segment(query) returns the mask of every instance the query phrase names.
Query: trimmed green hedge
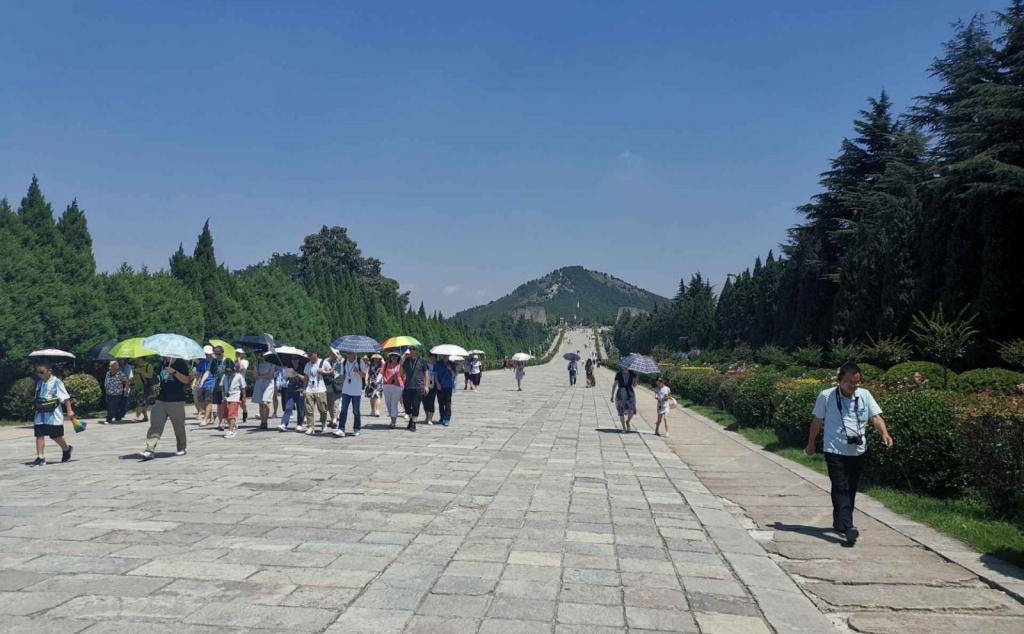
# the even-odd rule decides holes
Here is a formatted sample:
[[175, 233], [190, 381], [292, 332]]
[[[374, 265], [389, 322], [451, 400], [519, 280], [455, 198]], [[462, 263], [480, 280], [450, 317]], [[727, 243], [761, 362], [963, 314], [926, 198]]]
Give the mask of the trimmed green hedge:
[[72, 398], [73, 406], [77, 413], [84, 414], [98, 409], [102, 398], [102, 392], [98, 380], [90, 374], [81, 373], [68, 376], [64, 380], [67, 389]]
[[35, 381], [32, 377], [22, 377], [13, 382], [9, 387], [4, 400], [4, 410], [7, 415], [15, 419], [29, 421], [32, 417], [34, 409], [33, 405]]
[[963, 410], [963, 451], [972, 482], [1000, 515], [1016, 519], [1019, 523], [1024, 523], [1024, 403], [1015, 399], [981, 399], [976, 402], [965, 406]]
[[990, 395], [996, 395], [1007, 396], [1021, 393], [1020, 386], [1024, 385], [1024, 373], [1016, 372], [1001, 368], [984, 368], [964, 372], [957, 376], [955, 382], [951, 387], [955, 387], [957, 391], [968, 394], [979, 394], [985, 391]]
[[[882, 380], [887, 384], [895, 386], [900, 385], [912, 386], [916, 383], [915, 373], [919, 373], [924, 382], [922, 386], [941, 389], [943, 385], [943, 368], [940, 364], [924, 361], [909, 361], [894, 365], [885, 372]], [[955, 383], [956, 374], [950, 370], [948, 375], [951, 386]]]
[[772, 425], [779, 439], [783, 444], [797, 447], [804, 446], [807, 441], [812, 410], [818, 395], [826, 386], [822, 383], [813, 382], [796, 382], [779, 386], [779, 403], [775, 410], [772, 421]]

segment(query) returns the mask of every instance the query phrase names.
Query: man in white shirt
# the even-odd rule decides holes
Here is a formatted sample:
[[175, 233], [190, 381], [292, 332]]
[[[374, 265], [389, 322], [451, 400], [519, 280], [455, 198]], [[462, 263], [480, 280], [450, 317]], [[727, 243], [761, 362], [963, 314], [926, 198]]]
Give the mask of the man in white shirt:
[[889, 434], [880, 408], [869, 391], [858, 386], [861, 379], [860, 368], [849, 361], [838, 369], [838, 387], [825, 389], [817, 397], [805, 452], [809, 457], [815, 454], [818, 435], [824, 426], [823, 444], [828, 472], [831, 482], [831, 495], [833, 507], [833, 529], [845, 537], [848, 546], [855, 545], [860, 531], [854, 526], [853, 515], [856, 492], [867, 448], [866, 432], [868, 421], [874, 425], [887, 449], [892, 449], [893, 440]]
[[355, 352], [347, 352], [341, 363], [335, 366], [335, 380], [341, 382], [341, 405], [337, 428], [334, 432], [336, 436], [341, 437], [345, 436], [345, 429], [347, 422], [349, 407], [353, 408], [353, 436], [358, 436], [361, 429], [361, 400], [366, 385], [368, 368], [366, 362], [358, 358]]
[[326, 429], [328, 414], [326, 377], [333, 373], [330, 364], [325, 360], [320, 359], [316, 350], [311, 348], [306, 352], [309, 359], [303, 370], [305, 377], [305, 394], [304, 399], [305, 403], [306, 425], [305, 434], [310, 435], [315, 434], [314, 409], [320, 413], [321, 430]]

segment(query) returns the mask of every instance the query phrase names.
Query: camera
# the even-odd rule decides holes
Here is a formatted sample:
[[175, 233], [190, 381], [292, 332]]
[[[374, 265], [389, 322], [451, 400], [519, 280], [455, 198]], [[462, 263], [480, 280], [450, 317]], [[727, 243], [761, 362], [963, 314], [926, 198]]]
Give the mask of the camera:
[[847, 439], [847, 443], [851, 445], [858, 445], [862, 444], [863, 440], [863, 436], [861, 435], [849, 436], [848, 434]]

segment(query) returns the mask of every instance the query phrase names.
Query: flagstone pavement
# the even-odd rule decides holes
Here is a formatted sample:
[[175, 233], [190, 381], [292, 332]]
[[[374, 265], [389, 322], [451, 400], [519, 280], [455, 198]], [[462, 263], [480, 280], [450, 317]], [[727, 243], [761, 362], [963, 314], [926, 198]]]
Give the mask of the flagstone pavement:
[[[487, 372], [478, 392], [457, 391], [451, 427], [421, 425], [417, 433], [389, 429], [380, 419], [366, 418], [360, 437], [309, 436], [245, 428], [232, 440], [189, 423], [189, 454], [175, 458], [169, 425], [157, 460], [141, 463], [133, 455], [143, 447], [146, 424], [92, 425], [70, 441], [77, 447], [72, 462], [33, 468], [30, 429], [0, 429], [0, 632], [456, 632], [702, 632], [712, 634], [782, 632], [1024, 632], [1024, 609], [1014, 596], [1020, 572], [1009, 567], [980, 579], [963, 544], [938, 544], [965, 559], [964, 566], [915, 540], [921, 527], [881, 512], [857, 518], [865, 533], [861, 544], [848, 550], [814, 527], [825, 525], [828, 498], [818, 479], [790, 468], [690, 413], [676, 410], [670, 439], [651, 435], [652, 397], [642, 389], [638, 434], [618, 434], [610, 392], [611, 372], [600, 370], [597, 388], [569, 387], [564, 363], [559, 356], [549, 365], [528, 368], [522, 393], [508, 370]], [[593, 351], [594, 341], [580, 331], [567, 334], [561, 350]]]

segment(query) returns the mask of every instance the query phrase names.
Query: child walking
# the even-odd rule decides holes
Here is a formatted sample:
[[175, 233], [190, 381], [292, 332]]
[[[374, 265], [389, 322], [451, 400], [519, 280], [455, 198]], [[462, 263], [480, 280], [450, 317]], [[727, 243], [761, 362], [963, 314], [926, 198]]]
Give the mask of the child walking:
[[656, 391], [657, 401], [657, 419], [656, 423], [655, 434], [659, 435], [660, 426], [664, 423], [665, 427], [665, 432], [664, 436], [669, 437], [669, 428], [667, 418], [667, 414], [670, 407], [670, 391], [663, 376], [657, 379], [657, 387]]
[[223, 381], [223, 400], [220, 413], [221, 419], [227, 422], [227, 430], [224, 435], [225, 438], [234, 438], [237, 434], [237, 421], [244, 388], [244, 380], [234, 363], [229, 361], [226, 365]]
[[77, 425], [77, 418], [72, 408], [70, 396], [63, 381], [52, 374], [52, 370], [49, 362], [38, 362], [36, 366], [36, 381], [34, 405], [34, 435], [37, 456], [32, 464], [36, 466], [47, 465], [44, 454], [46, 437], [53, 439], [62, 450], [62, 463], [70, 460], [73, 447], [64, 440], [64, 414]]

